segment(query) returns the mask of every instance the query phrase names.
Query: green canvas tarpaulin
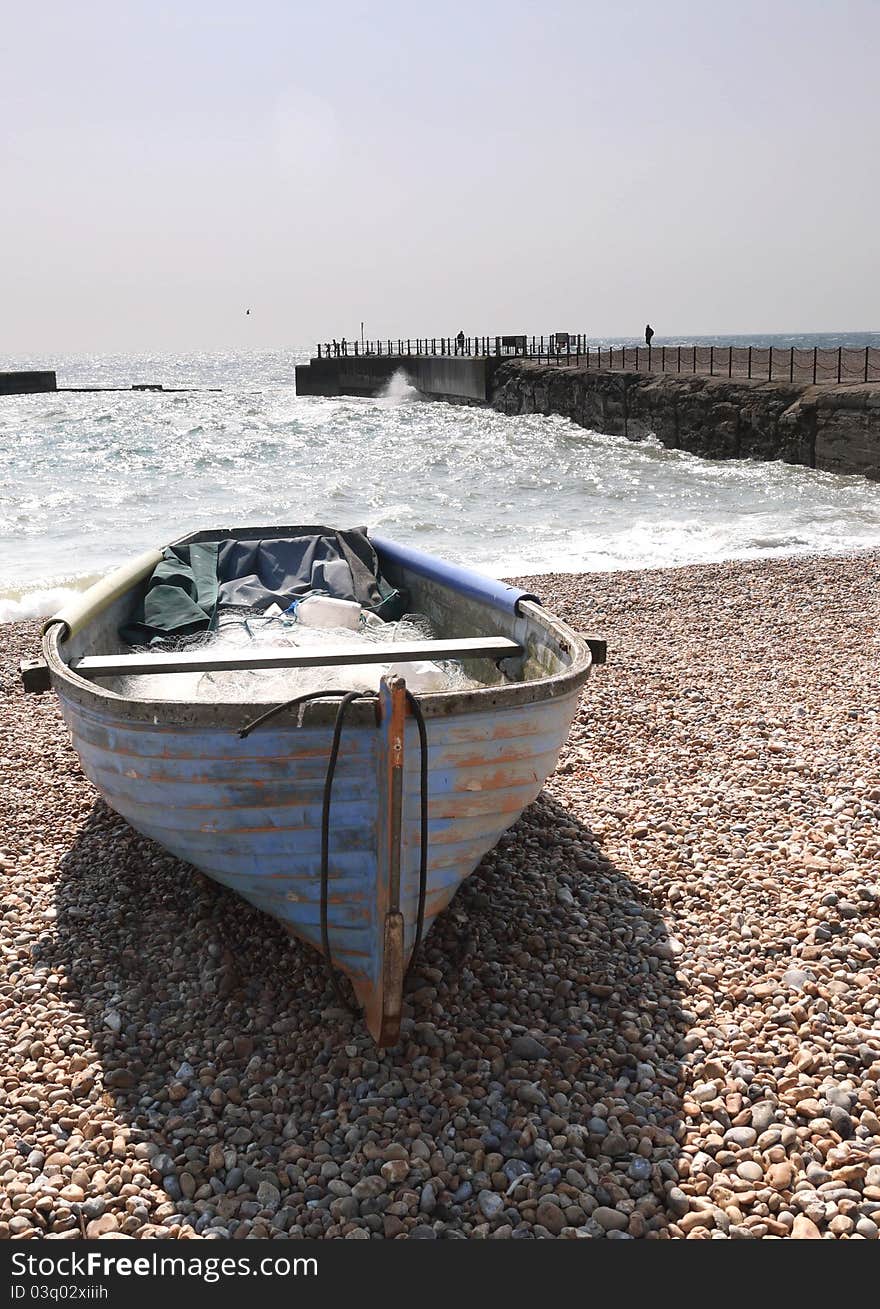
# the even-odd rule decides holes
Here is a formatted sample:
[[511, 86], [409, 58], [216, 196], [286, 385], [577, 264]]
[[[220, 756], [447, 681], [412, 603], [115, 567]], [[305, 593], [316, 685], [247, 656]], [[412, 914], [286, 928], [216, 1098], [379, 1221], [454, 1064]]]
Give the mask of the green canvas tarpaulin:
[[282, 539], [250, 540], [223, 539], [166, 547], [163, 558], [149, 579], [142, 602], [129, 622], [119, 630], [123, 640], [132, 645], [147, 645], [194, 636], [212, 629], [219, 610], [225, 606], [248, 607], [260, 612], [274, 603], [286, 610], [295, 599], [314, 592], [360, 603], [364, 609], [390, 621], [401, 616], [406, 607], [406, 597], [381, 578], [377, 555], [363, 529], [323, 530], [319, 533]]

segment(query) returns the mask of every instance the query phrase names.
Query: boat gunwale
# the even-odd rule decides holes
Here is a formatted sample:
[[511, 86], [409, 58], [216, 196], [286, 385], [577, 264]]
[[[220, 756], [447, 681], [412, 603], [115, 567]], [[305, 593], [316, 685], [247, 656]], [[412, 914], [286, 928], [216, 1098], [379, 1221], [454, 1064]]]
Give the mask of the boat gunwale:
[[[207, 727], [239, 729], [247, 725], [261, 709], [279, 701], [230, 701], [142, 700], [129, 698], [90, 682], [73, 672], [60, 656], [60, 626], [50, 626], [43, 637], [44, 652], [56, 690], [83, 707], [108, 712], [120, 721], [142, 722], [157, 727]], [[424, 717], [447, 717], [536, 704], [577, 694], [589, 676], [593, 664], [587, 642], [554, 616], [541, 614], [547, 628], [568, 644], [574, 657], [571, 665], [562, 673], [507, 685], [419, 695], [419, 701]], [[273, 730], [333, 726], [338, 708], [338, 699], [327, 698], [299, 707], [298, 717], [289, 716], [275, 725]], [[353, 703], [348, 716], [352, 725], [375, 726], [375, 700]], [[540, 607], [524, 601], [522, 607], [540, 611]]]
[[[248, 724], [262, 709], [280, 702], [276, 699], [198, 701], [194, 700], [139, 699], [123, 695], [75, 673], [61, 654], [68, 630], [63, 622], [49, 620], [43, 632], [43, 648], [54, 690], [83, 708], [108, 714], [119, 722], [142, 723], [159, 729], [214, 728], [240, 729]], [[576, 695], [591, 673], [592, 658], [588, 642], [559, 618], [548, 612], [525, 592], [517, 602], [516, 612], [541, 628], [572, 661], [564, 671], [520, 682], [430, 693], [418, 696], [424, 717], [451, 717], [525, 706]], [[329, 697], [298, 706], [296, 716], [290, 715], [279, 721], [273, 730], [331, 726], [335, 720], [339, 700]], [[376, 699], [365, 699], [350, 706], [349, 717], [352, 726], [376, 726]]]

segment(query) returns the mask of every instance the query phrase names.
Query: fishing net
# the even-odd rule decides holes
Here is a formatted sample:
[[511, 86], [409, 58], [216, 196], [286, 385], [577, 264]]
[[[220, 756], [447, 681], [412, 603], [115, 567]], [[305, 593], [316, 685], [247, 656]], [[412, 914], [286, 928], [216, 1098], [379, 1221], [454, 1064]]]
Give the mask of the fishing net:
[[265, 653], [281, 649], [314, 649], [375, 644], [389, 647], [387, 660], [374, 663], [314, 666], [305, 668], [198, 671], [116, 678], [110, 685], [115, 692], [133, 699], [214, 702], [272, 702], [323, 690], [378, 690], [380, 678], [394, 672], [404, 677], [413, 693], [468, 689], [484, 684], [468, 677], [459, 661], [411, 661], [395, 663], [393, 646], [437, 639], [432, 621], [424, 614], [410, 612], [394, 622], [385, 622], [373, 615], [364, 615], [357, 630], [344, 627], [312, 627], [284, 613], [260, 613], [232, 608], [220, 612], [216, 630], [194, 638], [163, 641], [161, 650], [154, 646], [133, 648], [140, 654], [148, 656], [183, 650], [188, 652], [202, 650], [215, 654]]

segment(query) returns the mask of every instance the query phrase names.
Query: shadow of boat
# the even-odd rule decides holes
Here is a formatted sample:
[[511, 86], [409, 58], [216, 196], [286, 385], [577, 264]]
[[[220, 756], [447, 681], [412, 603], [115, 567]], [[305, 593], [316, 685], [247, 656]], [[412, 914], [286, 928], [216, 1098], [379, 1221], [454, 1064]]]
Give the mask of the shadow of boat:
[[[666, 1193], [677, 1180], [678, 1141], [682, 1138], [680, 1042], [685, 1031], [673, 958], [661, 916], [623, 871], [606, 861], [597, 837], [560, 804], [543, 793], [468, 879], [423, 944], [407, 982], [401, 1042], [379, 1053], [357, 1016], [338, 1006], [320, 955], [288, 936], [280, 925], [138, 834], [98, 800], [61, 865], [54, 939], [45, 943], [46, 964], [68, 975], [67, 1001], [80, 1011], [90, 1039], [80, 1052], [80, 1099], [92, 1098], [90, 1132], [112, 1122], [150, 1175], [137, 1200], [128, 1199], [123, 1231], [155, 1227], [303, 1236], [343, 1235], [358, 1224], [381, 1236], [409, 1233], [414, 1212], [420, 1224], [487, 1224], [476, 1197], [509, 1176], [511, 1189], [489, 1224], [526, 1227], [549, 1195], [574, 1227], [599, 1235], [590, 1207], [623, 1205], [642, 1215], [630, 1222], [630, 1235], [661, 1235], [667, 1223]], [[357, 1198], [344, 1194], [387, 1164], [388, 1147], [422, 1139], [411, 1176]]]

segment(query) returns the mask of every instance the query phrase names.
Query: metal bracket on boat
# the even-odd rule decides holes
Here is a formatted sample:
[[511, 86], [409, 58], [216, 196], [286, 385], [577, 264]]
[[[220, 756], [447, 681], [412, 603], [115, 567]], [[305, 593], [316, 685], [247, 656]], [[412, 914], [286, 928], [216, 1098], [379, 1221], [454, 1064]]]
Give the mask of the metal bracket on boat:
[[605, 640], [601, 638], [590, 636], [584, 633], [582, 636], [589, 648], [593, 665], [602, 665], [606, 663], [607, 649], [607, 644]]
[[26, 692], [39, 694], [49, 691], [51, 687], [48, 664], [44, 659], [21, 659], [20, 664], [20, 674], [23, 687]]

